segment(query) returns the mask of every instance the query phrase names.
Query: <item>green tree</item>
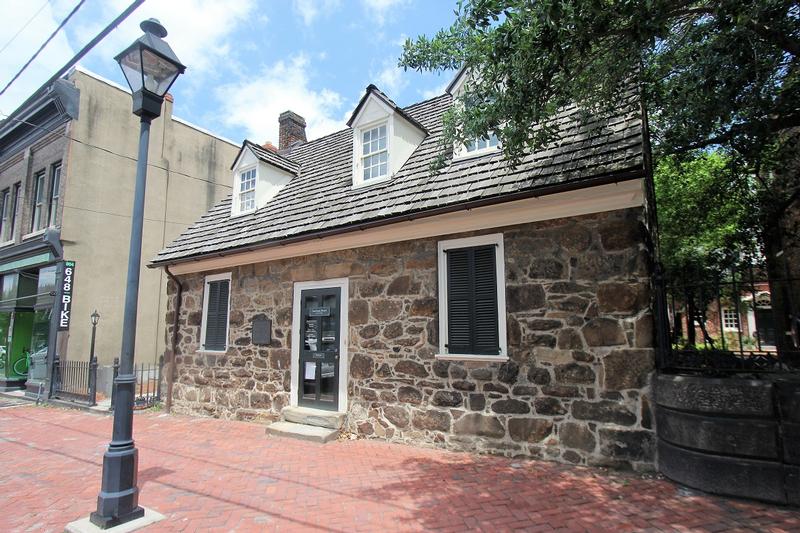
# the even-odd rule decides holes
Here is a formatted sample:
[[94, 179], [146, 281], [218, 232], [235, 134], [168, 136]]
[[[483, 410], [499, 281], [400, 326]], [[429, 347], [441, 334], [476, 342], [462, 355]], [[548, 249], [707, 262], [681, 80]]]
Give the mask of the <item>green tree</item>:
[[661, 158], [655, 169], [654, 176], [660, 235], [661, 258], [666, 270], [672, 277], [694, 271], [702, 276], [722, 275], [733, 259], [751, 263], [757, 251], [758, 236], [754, 231], [754, 215], [757, 202], [757, 189], [752, 178], [745, 173], [738, 172], [728, 156], [720, 152], [705, 152], [689, 157], [668, 156]]
[[[683, 227], [666, 224], [661, 230], [669, 261], [687, 260], [693, 252], [718, 254], [742, 235], [727, 222], [733, 217], [749, 234], [758, 235], [770, 276], [800, 276], [800, 132], [800, 1], [778, 0], [460, 0], [453, 24], [430, 37], [422, 36], [406, 41], [399, 65], [420, 70], [438, 71], [465, 67], [471, 74], [458, 104], [445, 114], [445, 147], [493, 130], [501, 140], [505, 153], [515, 162], [527, 151], [558, 140], [558, 126], [551, 120], [562, 107], [574, 103], [590, 114], [615, 107], [622, 88], [638, 84], [648, 116], [655, 158], [663, 175], [689, 188], [685, 195], [677, 185], [662, 180], [659, 209], [667, 210], [667, 221], [683, 217]], [[680, 241], [678, 231], [704, 223], [720, 224]], [[703, 212], [701, 198], [715, 199], [715, 215]], [[700, 195], [681, 207], [669, 202], [687, 200], [689, 193]], [[731, 185], [748, 184], [747, 193]], [[716, 156], [703, 155], [706, 150], [716, 150]], [[793, 298], [800, 301], [800, 290]]]

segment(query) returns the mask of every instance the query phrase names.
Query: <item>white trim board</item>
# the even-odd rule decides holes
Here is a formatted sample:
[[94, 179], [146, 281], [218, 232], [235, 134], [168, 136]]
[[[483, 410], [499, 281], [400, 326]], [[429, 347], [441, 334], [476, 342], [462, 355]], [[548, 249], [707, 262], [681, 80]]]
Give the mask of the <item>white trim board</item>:
[[454, 212], [402, 222], [279, 246], [272, 246], [250, 251], [169, 265], [171, 272], [177, 275], [221, 269], [288, 258], [389, 243], [500, 227], [642, 206], [644, 205], [644, 180], [636, 179], [614, 184], [602, 185], [588, 188]]
[[290, 406], [297, 407], [298, 403], [300, 338], [301, 291], [306, 289], [341, 288], [340, 315], [340, 333], [339, 376], [338, 406], [337, 412], [346, 413], [348, 408], [347, 384], [349, 369], [348, 345], [349, 341], [349, 278], [335, 278], [321, 281], [295, 282], [293, 288], [292, 339], [290, 370], [291, 379], [290, 394]]

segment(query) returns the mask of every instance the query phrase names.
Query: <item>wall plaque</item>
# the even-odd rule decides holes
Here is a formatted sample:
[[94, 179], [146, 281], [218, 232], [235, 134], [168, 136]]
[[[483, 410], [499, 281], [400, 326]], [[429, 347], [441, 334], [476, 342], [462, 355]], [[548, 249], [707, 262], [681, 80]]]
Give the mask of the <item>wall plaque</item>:
[[256, 345], [267, 345], [271, 343], [271, 320], [263, 315], [258, 315], [253, 318], [252, 325], [252, 343]]

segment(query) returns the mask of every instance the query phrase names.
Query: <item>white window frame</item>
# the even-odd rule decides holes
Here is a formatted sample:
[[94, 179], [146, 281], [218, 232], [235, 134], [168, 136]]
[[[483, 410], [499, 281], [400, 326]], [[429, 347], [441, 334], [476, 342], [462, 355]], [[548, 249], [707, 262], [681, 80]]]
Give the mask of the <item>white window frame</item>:
[[[392, 175], [391, 150], [392, 152], [392, 140], [394, 133], [392, 117], [385, 117], [367, 124], [366, 124], [355, 129], [354, 145], [355, 149], [354, 162], [353, 188], [369, 187], [376, 184], [383, 183], [391, 179]], [[382, 126], [386, 126], [386, 146], [385, 151], [387, 155], [387, 175], [378, 178], [364, 179], [364, 159], [381, 152], [370, 153], [368, 157], [363, 154], [363, 134]]]
[[[5, 243], [13, 241], [13, 237], [11, 225], [12, 213], [12, 188], [10, 187], [0, 191], [0, 242]], [[3, 237], [8, 234], [8, 239]]]
[[[439, 241], [438, 246], [438, 294], [439, 316], [439, 353], [434, 356], [438, 359], [498, 362], [508, 361], [506, 315], [504, 241], [502, 232], [480, 236]], [[495, 264], [497, 283], [498, 333], [500, 352], [496, 355], [449, 354], [445, 346], [448, 342], [447, 291], [447, 258], [446, 251], [452, 249], [475, 247], [496, 244]]]
[[[244, 214], [253, 212], [258, 208], [257, 201], [258, 173], [258, 165], [251, 165], [237, 170], [235, 182], [235, 214]], [[251, 171], [254, 172], [254, 184], [253, 188], [246, 191], [241, 191], [241, 187], [243, 176]], [[241, 209], [241, 197], [244, 193], [248, 193], [253, 192], [253, 207], [249, 209]]]
[[[229, 346], [230, 322], [230, 307], [231, 295], [233, 287], [231, 280], [232, 279], [231, 272], [205, 276], [204, 283], [203, 306], [202, 314], [201, 327], [200, 346], [197, 351], [203, 353], [226, 353]], [[209, 286], [211, 282], [221, 281], [226, 279], [229, 283], [227, 310], [227, 316], [225, 340], [225, 349], [221, 350], [213, 350], [205, 349], [205, 345], [208, 305], [208, 298]]]
[[[722, 311], [721, 322], [722, 320], [723, 331], [738, 331], [741, 324], [741, 321], [739, 316], [735, 309], [731, 308], [723, 308]], [[733, 321], [735, 325], [733, 326], [729, 326], [730, 321]], [[726, 313], [734, 316], [730, 317], [726, 317]]]
[[[477, 148], [477, 143], [480, 139], [476, 138], [471, 140], [476, 144], [476, 149], [469, 151], [465, 144], [460, 144], [454, 147], [454, 161], [468, 159], [498, 152], [501, 148], [501, 144], [498, 137], [497, 145], [492, 146], [488, 146], [485, 148]], [[492, 136], [497, 137], [494, 132], [490, 132], [487, 136], [487, 141]]]
[[32, 205], [31, 233], [34, 233], [45, 230], [48, 224], [43, 224], [43, 218], [48, 215], [45, 205], [46, 199], [47, 177], [46, 170], [42, 170], [34, 174], [33, 190], [31, 206]]
[[50, 171], [50, 187], [48, 201], [48, 226], [56, 226], [57, 213], [58, 209], [58, 203], [60, 199], [60, 192], [63, 167], [61, 161], [52, 165]]

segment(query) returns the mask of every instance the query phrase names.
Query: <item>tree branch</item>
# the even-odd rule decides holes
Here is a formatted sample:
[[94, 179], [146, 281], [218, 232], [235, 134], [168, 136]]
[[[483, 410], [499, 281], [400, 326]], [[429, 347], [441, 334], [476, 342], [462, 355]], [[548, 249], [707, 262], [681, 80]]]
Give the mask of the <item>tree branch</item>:
[[750, 19], [746, 25], [750, 29], [755, 33], [766, 40], [775, 44], [786, 52], [796, 56], [800, 56], [800, 42], [781, 32], [765, 24], [760, 23], [754, 20]]
[[[678, 154], [687, 152], [710, 146], [723, 144], [728, 141], [759, 124], [758, 122], [750, 122], [734, 125], [726, 132], [716, 136], [682, 146], [676, 147], [669, 153]], [[766, 119], [760, 123], [768, 133], [773, 133], [790, 128], [796, 127], [800, 127], [800, 114], [792, 114], [783, 116]]]

